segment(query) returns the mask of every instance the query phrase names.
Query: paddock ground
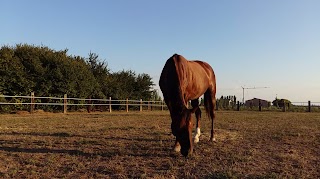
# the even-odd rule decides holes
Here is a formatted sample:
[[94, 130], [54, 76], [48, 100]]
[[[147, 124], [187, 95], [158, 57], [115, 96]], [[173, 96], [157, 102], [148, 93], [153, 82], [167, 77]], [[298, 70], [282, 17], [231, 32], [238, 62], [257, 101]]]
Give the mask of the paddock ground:
[[250, 112], [218, 111], [215, 125], [217, 142], [213, 143], [209, 142], [210, 120], [203, 113], [202, 126], [202, 134], [192, 157], [185, 158], [180, 154], [172, 151], [174, 140], [170, 130], [170, 120], [168, 112], [152, 112], [137, 112], [89, 113], [79, 113], [57, 114], [48, 113], [0, 115], [0, 178], [320, 178], [320, 113], [274, 112]]

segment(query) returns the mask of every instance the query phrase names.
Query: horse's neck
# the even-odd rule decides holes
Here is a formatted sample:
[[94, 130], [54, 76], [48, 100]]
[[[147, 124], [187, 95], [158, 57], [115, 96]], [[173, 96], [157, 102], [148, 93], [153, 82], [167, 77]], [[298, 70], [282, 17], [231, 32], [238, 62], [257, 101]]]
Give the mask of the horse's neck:
[[172, 115], [173, 113], [178, 114], [182, 114], [183, 112], [184, 110], [185, 112], [186, 106], [182, 105], [177, 105], [176, 107], [175, 105], [171, 111]]

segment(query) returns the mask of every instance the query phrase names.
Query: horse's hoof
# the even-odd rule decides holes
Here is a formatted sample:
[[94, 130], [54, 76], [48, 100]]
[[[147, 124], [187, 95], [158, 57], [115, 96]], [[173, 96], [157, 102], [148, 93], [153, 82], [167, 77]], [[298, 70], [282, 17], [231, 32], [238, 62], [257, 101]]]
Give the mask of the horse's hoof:
[[181, 148], [180, 144], [179, 146], [175, 146], [174, 149], [175, 152], [180, 152]]
[[199, 142], [199, 138], [201, 134], [200, 128], [197, 128], [197, 130], [196, 134], [194, 138], [194, 143], [198, 143]]
[[216, 142], [216, 139], [214, 138], [210, 138], [210, 140], [208, 141], [212, 142]]
[[199, 137], [195, 137], [194, 139], [194, 143], [198, 143], [199, 141]]

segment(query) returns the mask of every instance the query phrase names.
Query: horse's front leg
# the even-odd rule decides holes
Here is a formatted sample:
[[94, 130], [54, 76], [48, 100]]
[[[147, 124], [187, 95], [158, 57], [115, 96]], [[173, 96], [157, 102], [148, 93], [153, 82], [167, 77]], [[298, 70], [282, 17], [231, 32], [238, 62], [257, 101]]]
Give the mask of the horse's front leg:
[[198, 143], [199, 142], [199, 138], [201, 134], [200, 125], [201, 115], [201, 111], [199, 107], [198, 108], [195, 113], [196, 117], [196, 132], [194, 138], [194, 143]]

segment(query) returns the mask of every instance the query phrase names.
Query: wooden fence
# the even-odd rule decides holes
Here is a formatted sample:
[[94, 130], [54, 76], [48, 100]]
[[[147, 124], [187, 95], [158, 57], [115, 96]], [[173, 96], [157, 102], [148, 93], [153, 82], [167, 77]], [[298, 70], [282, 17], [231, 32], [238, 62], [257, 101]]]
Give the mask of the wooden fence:
[[[33, 113], [35, 109], [35, 106], [43, 105], [48, 106], [62, 106], [63, 113], [67, 113], [68, 109], [68, 106], [78, 106], [85, 107], [88, 112], [94, 111], [94, 107], [100, 107], [105, 106], [108, 111], [112, 113], [112, 108], [115, 106], [122, 106], [126, 112], [129, 112], [130, 107], [134, 107], [140, 111], [147, 110], [153, 110], [155, 109], [164, 111], [167, 107], [164, 101], [143, 101], [142, 99], [138, 100], [131, 100], [127, 99], [123, 100], [116, 100], [111, 98], [105, 99], [95, 99], [71, 98], [67, 97], [67, 93], [62, 97], [39, 97], [34, 95], [33, 91], [30, 96], [16, 96], [0, 95], [0, 99], [11, 99], [10, 102], [6, 102], [8, 100], [3, 100], [4, 102], [0, 101], [0, 105], [26, 105], [30, 106], [29, 109], [30, 113]], [[46, 100], [51, 102], [38, 102], [38, 100]], [[11, 100], [13, 99], [24, 99], [22, 100]]]
[[[100, 111], [107, 111], [112, 112], [112, 108], [116, 106], [120, 107], [127, 112], [129, 112], [129, 109], [142, 111], [147, 110], [167, 110], [167, 107], [164, 101], [143, 101], [142, 99], [138, 100], [128, 100], [130, 99], [121, 100], [111, 99], [111, 97], [107, 99], [92, 99], [72, 98], [68, 98], [66, 94], [62, 97], [39, 97], [34, 95], [33, 91], [30, 96], [16, 96], [0, 95], [0, 111], [1, 113], [1, 106], [5, 105], [28, 106], [28, 109], [32, 114], [37, 106], [61, 106], [60, 110], [67, 114], [68, 106], [78, 106], [83, 110], [84, 106], [88, 113], [94, 110], [99, 110], [96, 108], [100, 108]], [[242, 110], [272, 111], [273, 110], [286, 112], [287, 111], [294, 111], [303, 112], [301, 111], [310, 112], [320, 112], [320, 102], [313, 102], [310, 101], [306, 102], [293, 102], [294, 105], [284, 105], [282, 108], [272, 109], [272, 107], [267, 108], [263, 108], [260, 101], [260, 105], [253, 108], [254, 109], [249, 109], [245, 107], [238, 102], [231, 110], [241, 111]], [[222, 110], [218, 108], [218, 104], [216, 110]], [[104, 105], [104, 110], [101, 109]], [[41, 102], [43, 101], [49, 101], [47, 102]], [[2, 101], [1, 99], [6, 99]]]
[[[277, 107], [273, 106], [273, 109], [270, 105], [270, 107], [263, 107], [263, 106], [260, 100], [257, 106], [254, 106], [250, 109], [258, 108], [255, 110], [261, 111], [266, 110], [264, 111], [269, 111], [276, 108], [276, 110], [280, 110], [284, 112], [288, 111], [301, 112], [303, 111], [308, 112], [320, 112], [320, 102], [310, 102], [312, 101], [304, 102], [300, 102], [284, 103], [281, 107]], [[246, 107], [238, 101], [236, 104], [236, 110], [239, 111], [242, 109], [243, 110], [247, 110], [251, 108]]]

